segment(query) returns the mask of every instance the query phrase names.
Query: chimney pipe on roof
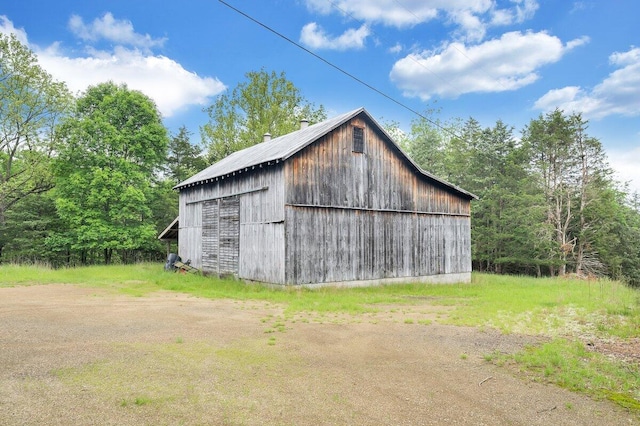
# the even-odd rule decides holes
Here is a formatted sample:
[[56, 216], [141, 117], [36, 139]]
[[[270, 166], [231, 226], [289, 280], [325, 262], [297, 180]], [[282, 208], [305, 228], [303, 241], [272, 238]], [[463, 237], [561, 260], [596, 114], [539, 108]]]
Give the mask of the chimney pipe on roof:
[[308, 127], [309, 123], [310, 122], [306, 119], [302, 119], [300, 122], [300, 129], [304, 129]]
[[263, 142], [267, 142], [271, 140], [271, 134], [269, 133], [265, 133], [263, 136]]

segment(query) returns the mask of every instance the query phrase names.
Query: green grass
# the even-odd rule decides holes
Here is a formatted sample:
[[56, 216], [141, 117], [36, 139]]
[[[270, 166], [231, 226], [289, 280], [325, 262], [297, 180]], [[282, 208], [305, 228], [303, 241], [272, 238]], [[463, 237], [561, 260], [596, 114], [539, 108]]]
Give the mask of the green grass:
[[191, 274], [184, 275], [164, 272], [161, 264], [98, 266], [52, 270], [44, 267], [4, 265], [0, 269], [0, 287], [60, 283], [100, 288], [135, 296], [142, 296], [160, 290], [174, 291], [212, 299], [259, 300], [283, 305], [286, 318], [300, 312], [356, 314], [376, 312], [383, 306], [389, 304], [410, 306], [427, 301], [432, 305], [450, 306], [455, 308], [438, 322], [457, 325], [493, 327], [507, 333], [520, 333], [553, 335], [564, 335], [576, 330], [585, 331], [597, 335], [611, 335], [624, 338], [640, 336], [640, 292], [615, 281], [585, 281], [570, 279], [517, 277], [482, 274], [474, 274], [470, 284], [435, 285], [411, 284], [358, 288], [322, 288], [313, 290], [290, 288], [277, 291], [263, 285], [247, 284], [237, 280], [212, 278]]
[[520, 372], [537, 381], [553, 383], [573, 391], [588, 394], [601, 399], [608, 399], [629, 409], [640, 411], [640, 372], [636, 366], [620, 361], [611, 360], [601, 354], [589, 351], [585, 347], [583, 343], [564, 339], [556, 339], [540, 346], [532, 346], [514, 355], [497, 354], [490, 360], [498, 364], [510, 363], [516, 366]]
[[[514, 277], [473, 273], [471, 284], [436, 285], [412, 284], [357, 288], [322, 288], [313, 290], [290, 288], [275, 290], [265, 286], [190, 274], [186, 275], [164, 272], [161, 264], [141, 264], [121, 266], [97, 266], [69, 269], [51, 270], [43, 267], [5, 265], [0, 267], [0, 287], [61, 283], [92, 287], [139, 297], [157, 291], [176, 291], [204, 298], [263, 301], [283, 306], [283, 317], [262, 319], [268, 326], [265, 333], [285, 332], [295, 315], [302, 322], [308, 322], [310, 316], [326, 322], [339, 315], [355, 317], [365, 314], [383, 312], [396, 314], [417, 305], [450, 307], [435, 322], [498, 329], [505, 333], [520, 333], [549, 336], [553, 341], [543, 345], [529, 348], [516, 355], [488, 354], [485, 358], [488, 362], [510, 363], [525, 371], [537, 380], [552, 382], [569, 389], [608, 399], [631, 410], [640, 411], [640, 381], [637, 370], [628, 365], [585, 350], [581, 342], [586, 338], [607, 338], [624, 339], [640, 337], [640, 291], [613, 280], [583, 281], [574, 279]], [[128, 395], [123, 401], [130, 406], [149, 404], [148, 393], [137, 403], [138, 395]], [[404, 318], [406, 324], [430, 324], [432, 320]], [[269, 337], [268, 345], [276, 345], [276, 337]], [[177, 347], [185, 346], [179, 336], [175, 342]]]

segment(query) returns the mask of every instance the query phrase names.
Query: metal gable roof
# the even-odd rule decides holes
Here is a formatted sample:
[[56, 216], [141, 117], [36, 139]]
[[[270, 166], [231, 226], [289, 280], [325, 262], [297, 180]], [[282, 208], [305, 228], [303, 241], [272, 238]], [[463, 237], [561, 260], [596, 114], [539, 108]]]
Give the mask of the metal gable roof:
[[200, 184], [263, 164], [278, 163], [287, 159], [312, 143], [361, 113], [365, 115], [388, 140], [397, 151], [412, 167], [416, 172], [441, 185], [457, 192], [469, 199], [478, 199], [476, 195], [436, 177], [420, 168], [393, 140], [389, 134], [378, 124], [364, 108], [354, 110], [324, 121], [273, 139], [233, 153], [184, 181], [175, 186], [174, 189], [180, 189]]
[[311, 143], [338, 127], [364, 110], [362, 107], [358, 109], [290, 133], [255, 145], [233, 153], [177, 185], [173, 189], [178, 189], [198, 184], [204, 181], [227, 175], [240, 170], [266, 163], [284, 161]]

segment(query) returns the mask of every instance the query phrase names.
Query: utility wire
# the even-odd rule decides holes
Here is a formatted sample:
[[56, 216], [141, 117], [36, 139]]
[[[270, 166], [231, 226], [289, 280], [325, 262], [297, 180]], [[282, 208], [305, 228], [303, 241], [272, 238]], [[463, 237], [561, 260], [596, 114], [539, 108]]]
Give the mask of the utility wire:
[[450, 130], [444, 127], [435, 121], [430, 119], [419, 112], [392, 97], [354, 75], [336, 65], [293, 40], [244, 12], [231, 5], [223, 0], [217, 0], [222, 4], [272, 33], [292, 44], [323, 62], [333, 68], [375, 92], [418, 116], [444, 131], [455, 137], [460, 137]]
[[[375, 35], [382, 38], [379, 34], [374, 31], [366, 22], [355, 17], [349, 12], [345, 10], [337, 4], [332, 0], [327, 0], [332, 6], [348, 17], [362, 25], [367, 25], [367, 28]], [[450, 82], [446, 80], [438, 74], [425, 65], [422, 61], [420, 61], [410, 54], [406, 57], [412, 61], [417, 65], [423, 68], [432, 75], [437, 78], [445, 84], [454, 89]], [[416, 18], [416, 23], [419, 24], [422, 23], [415, 13], [410, 10], [405, 6], [396, 0], [394, 0], [398, 5], [405, 9], [405, 10]]]

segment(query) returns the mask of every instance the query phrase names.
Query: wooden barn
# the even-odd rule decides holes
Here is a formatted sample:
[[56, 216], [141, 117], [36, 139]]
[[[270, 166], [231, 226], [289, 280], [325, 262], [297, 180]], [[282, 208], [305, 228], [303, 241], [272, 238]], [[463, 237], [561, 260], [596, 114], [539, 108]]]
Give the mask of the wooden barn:
[[206, 273], [235, 276], [242, 279], [282, 285], [361, 285], [408, 281], [469, 282], [471, 270], [470, 203], [475, 196], [424, 171], [407, 156], [367, 111], [361, 108], [311, 126], [302, 123], [300, 130], [269, 140], [268, 134], [262, 143], [232, 154], [176, 186], [179, 191], [178, 254]]

